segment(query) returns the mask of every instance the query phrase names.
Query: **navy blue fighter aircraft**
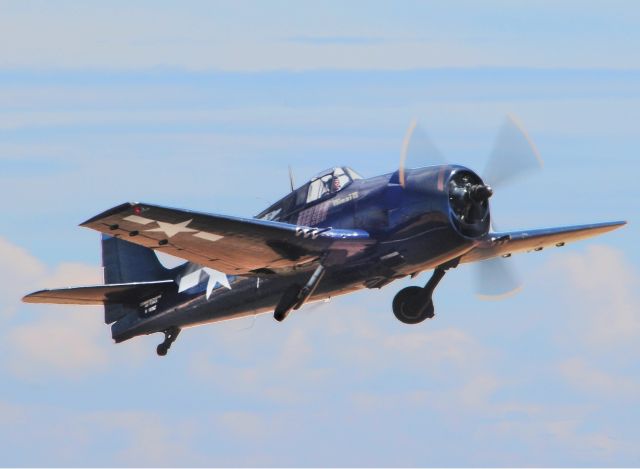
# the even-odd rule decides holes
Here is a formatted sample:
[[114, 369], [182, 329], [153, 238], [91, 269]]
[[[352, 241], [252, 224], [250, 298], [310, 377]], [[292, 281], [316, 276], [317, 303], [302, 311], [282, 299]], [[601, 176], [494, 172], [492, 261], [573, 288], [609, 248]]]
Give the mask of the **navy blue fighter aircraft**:
[[[144, 203], [126, 203], [110, 209], [80, 224], [102, 233], [102, 257], [105, 284], [38, 291], [24, 297], [24, 302], [91, 305], [104, 305], [106, 324], [111, 324], [112, 336], [116, 344], [140, 335], [162, 332], [166, 338], [157, 348], [158, 355], [166, 355], [182, 328], [269, 312], [280, 322], [290, 313], [308, 303], [366, 288], [380, 288], [395, 280], [433, 269], [433, 274], [425, 285], [403, 288], [394, 298], [392, 308], [397, 320], [414, 325], [434, 316], [433, 292], [447, 270], [462, 264], [479, 261], [488, 268], [481, 276], [491, 295], [504, 292], [490, 283], [506, 271], [501, 259], [523, 251], [537, 251], [608, 232], [624, 225], [624, 221], [524, 231], [494, 232], [491, 228], [489, 202], [494, 187], [511, 178], [537, 158], [535, 148], [513, 120], [506, 121], [483, 179], [470, 169], [457, 165], [441, 164], [405, 170], [405, 159], [419, 130], [412, 124], [404, 143], [400, 170], [365, 180], [349, 167], [337, 167], [321, 173], [290, 193], [252, 219], [182, 210]], [[153, 251], [163, 252], [183, 259], [188, 262], [170, 269], [163, 266]]]

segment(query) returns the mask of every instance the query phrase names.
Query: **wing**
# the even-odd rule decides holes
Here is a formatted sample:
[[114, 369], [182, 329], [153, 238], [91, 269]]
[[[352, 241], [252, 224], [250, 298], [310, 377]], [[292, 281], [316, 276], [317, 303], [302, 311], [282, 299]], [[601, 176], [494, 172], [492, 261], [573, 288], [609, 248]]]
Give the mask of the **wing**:
[[73, 287], [38, 291], [27, 295], [22, 300], [27, 303], [70, 304], [85, 305], [124, 304], [135, 303], [139, 301], [141, 297], [153, 295], [159, 293], [175, 282], [172, 280], [161, 280], [159, 281], [104, 285]]
[[616, 229], [626, 225], [625, 221], [603, 223], [523, 231], [491, 233], [487, 240], [483, 241], [462, 257], [461, 262], [474, 262], [500, 256], [508, 256], [519, 252], [538, 251], [551, 246], [560, 247], [569, 242], [593, 237]]
[[357, 255], [374, 242], [366, 231], [358, 230], [306, 227], [277, 222], [203, 213], [139, 203], [125, 203], [104, 212], [80, 225], [159, 251], [175, 256], [233, 275], [247, 275], [269, 273], [284, 273], [312, 266], [321, 256], [330, 253], [334, 259], [344, 259]]

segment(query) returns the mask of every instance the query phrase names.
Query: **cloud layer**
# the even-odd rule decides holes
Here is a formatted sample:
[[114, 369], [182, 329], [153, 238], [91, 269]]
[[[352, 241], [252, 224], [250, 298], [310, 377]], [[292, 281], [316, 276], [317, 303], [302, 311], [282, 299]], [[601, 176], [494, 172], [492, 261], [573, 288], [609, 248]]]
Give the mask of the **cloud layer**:
[[212, 3], [193, 1], [181, 6], [144, 1], [132, 5], [119, 2], [104, 4], [47, 3], [29, 0], [17, 3], [7, 2], [0, 3], [0, 53], [5, 67], [110, 69], [115, 68], [183, 67], [189, 69], [246, 70], [370, 69], [389, 70], [422, 68], [514, 65], [541, 67], [639, 67], [633, 45], [639, 40], [636, 25], [639, 10], [634, 3], [619, 2], [604, 12], [596, 2], [542, 2], [512, 5], [496, 2], [459, 1], [441, 5], [410, 1], [393, 6], [385, 2], [324, 2], [312, 8], [291, 2], [283, 4], [217, 2]]
[[[522, 294], [573, 305], [576, 309], [557, 309], [553, 328], [540, 316], [526, 327], [531, 337], [540, 329], [547, 352], [526, 358], [530, 372], [508, 372], [522, 362], [523, 349], [491, 340], [494, 335], [509, 334], [509, 329], [474, 331], [452, 324], [453, 311], [419, 327], [406, 327], [393, 320], [386, 306], [391, 292], [365, 292], [298, 313], [277, 328], [268, 316], [187, 331], [166, 361], [153, 358], [153, 347], [146, 338], [112, 348], [99, 311], [67, 312], [58, 307], [19, 307], [24, 317], [6, 316], [4, 369], [18, 382], [57, 387], [65, 382], [76, 383], [69, 401], [47, 405], [5, 401], [0, 432], [16, 431], [8, 440], [20, 445], [20, 435], [57, 432], [62, 441], [74, 441], [73, 446], [37, 443], [45, 459], [14, 456], [16, 462], [69, 464], [150, 465], [420, 465], [452, 463], [522, 464], [521, 451], [503, 451], [507, 447], [521, 447], [532, 464], [599, 463], [623, 464], [638, 456], [631, 443], [634, 433], [610, 416], [602, 428], [589, 428], [594, 415], [604, 410], [601, 403], [635, 402], [640, 381], [630, 375], [639, 354], [626, 345], [640, 339], [630, 307], [638, 300], [639, 275], [616, 249], [602, 246], [553, 255], [530, 281], [531, 287]], [[85, 283], [100, 270], [84, 265], [68, 265], [49, 270], [23, 249], [3, 240], [3, 255], [22, 264], [16, 283], [2, 285], [4, 297], [30, 283]], [[77, 410], [74, 396], [121, 375], [122, 390], [106, 386]], [[177, 395], [181, 401], [190, 392], [189, 404], [170, 410], [163, 407]], [[455, 433], [466, 449], [457, 453], [449, 440]], [[519, 309], [518, 316], [532, 317], [536, 304]], [[604, 309], [613, 327], [603, 330], [600, 318]], [[552, 393], [532, 394], [527, 390], [543, 385]], [[619, 361], [615, 368], [599, 360], [605, 347], [607, 360]], [[593, 271], [602, 274], [596, 289]], [[67, 422], [64, 429], [53, 421]], [[558, 333], [575, 330], [574, 336]]]

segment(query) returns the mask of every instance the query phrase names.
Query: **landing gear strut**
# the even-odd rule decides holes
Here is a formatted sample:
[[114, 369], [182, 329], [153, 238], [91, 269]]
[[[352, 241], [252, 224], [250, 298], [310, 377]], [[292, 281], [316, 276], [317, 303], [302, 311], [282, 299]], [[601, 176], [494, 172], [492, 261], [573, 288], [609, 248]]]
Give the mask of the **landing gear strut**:
[[451, 268], [455, 268], [459, 262], [459, 258], [439, 266], [435, 269], [430, 279], [424, 287], [411, 286], [403, 289], [395, 295], [393, 302], [393, 312], [397, 319], [406, 324], [417, 324], [427, 319], [433, 318], [435, 314], [432, 296], [435, 289], [444, 276], [447, 270]]
[[283, 321], [293, 309], [299, 309], [313, 293], [322, 279], [326, 271], [324, 266], [321, 262], [318, 266], [306, 284], [301, 287], [297, 284], [293, 284], [285, 291], [274, 312], [274, 318], [279, 322]]
[[164, 331], [165, 337], [163, 342], [157, 346], [157, 354], [160, 356], [165, 356], [170, 348], [172, 344], [177, 338], [181, 330], [181, 329], [177, 327], [173, 327]]

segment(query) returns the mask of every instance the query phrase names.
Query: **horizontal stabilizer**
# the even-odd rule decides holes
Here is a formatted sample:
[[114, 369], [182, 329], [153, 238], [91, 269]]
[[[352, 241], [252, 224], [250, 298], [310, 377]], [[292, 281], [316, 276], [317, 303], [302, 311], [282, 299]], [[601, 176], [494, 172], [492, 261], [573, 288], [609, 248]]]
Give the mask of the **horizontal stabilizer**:
[[507, 256], [520, 252], [537, 251], [554, 246], [558, 247], [563, 246], [567, 243], [600, 235], [626, 225], [626, 221], [609, 222], [574, 226], [529, 230], [523, 231], [490, 233], [488, 238], [462, 257], [461, 262], [473, 262], [501, 256]]
[[170, 285], [176, 283], [172, 280], [159, 280], [161, 281], [127, 283], [89, 286], [73, 287], [57, 289], [43, 290], [26, 295], [23, 299], [24, 302], [29, 303], [68, 304], [87, 305], [130, 304], [138, 302], [141, 298], [149, 297], [161, 292]]

